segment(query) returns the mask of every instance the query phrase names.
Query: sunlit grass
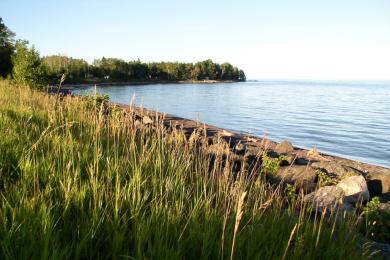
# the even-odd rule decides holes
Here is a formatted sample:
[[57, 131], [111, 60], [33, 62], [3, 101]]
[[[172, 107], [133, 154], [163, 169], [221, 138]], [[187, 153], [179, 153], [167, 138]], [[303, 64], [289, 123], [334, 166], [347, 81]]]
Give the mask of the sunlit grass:
[[228, 166], [229, 162], [222, 164], [222, 160], [213, 160], [199, 149], [201, 145], [206, 145], [201, 136], [190, 143], [180, 131], [167, 132], [159, 122], [152, 126], [138, 126], [130, 114], [111, 107], [111, 115], [105, 115], [106, 110], [92, 99], [66, 97], [59, 102], [55, 97], [31, 90], [27, 87], [11, 85], [9, 81], [0, 81], [0, 259], [89, 258], [176, 259], [279, 259], [284, 257], [288, 259], [361, 259], [369, 251], [359, 248], [353, 216], [337, 223], [333, 218], [312, 216], [299, 199], [289, 200], [281, 187], [273, 188], [260, 176], [253, 180], [252, 174], [244, 169], [239, 173], [233, 173]]

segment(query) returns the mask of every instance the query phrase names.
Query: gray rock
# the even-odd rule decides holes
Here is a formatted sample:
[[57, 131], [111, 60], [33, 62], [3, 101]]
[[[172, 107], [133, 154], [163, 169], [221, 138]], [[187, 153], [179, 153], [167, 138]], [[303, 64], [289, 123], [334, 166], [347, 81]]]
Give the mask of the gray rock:
[[257, 146], [248, 145], [246, 148], [246, 154], [247, 156], [251, 155], [259, 157], [264, 153], [264, 150]]
[[150, 117], [146, 116], [145, 115], [142, 119], [143, 124], [152, 124], [153, 122], [153, 121]]
[[267, 150], [266, 153], [267, 156], [271, 158], [279, 158], [280, 156], [278, 153], [272, 150]]
[[239, 143], [235, 145], [234, 150], [239, 153], [245, 152], [245, 145], [243, 145], [243, 144], [239, 142]]
[[387, 203], [380, 203], [379, 209], [384, 212], [386, 212], [390, 213], [390, 202], [385, 202]]
[[306, 158], [302, 157], [297, 157], [294, 162], [295, 164], [300, 165], [308, 165], [310, 161]]
[[349, 211], [353, 209], [351, 205], [343, 202], [344, 195], [344, 191], [340, 187], [334, 186], [325, 186], [320, 188], [316, 191], [309, 194], [304, 197], [304, 201], [312, 205], [313, 210], [320, 212], [324, 210], [330, 210], [338, 208], [343, 211]]
[[134, 126], [137, 128], [139, 128], [141, 125], [141, 121], [139, 120], [135, 120], [134, 122]]
[[316, 187], [316, 180], [317, 176], [314, 169], [311, 168], [306, 166], [299, 166], [293, 165], [295, 166], [287, 167], [281, 167], [274, 178], [275, 181], [289, 183], [295, 185], [298, 189], [302, 189], [306, 192], [310, 192], [314, 190]]
[[335, 161], [328, 161], [330, 162], [324, 161], [320, 161], [318, 162], [313, 162], [310, 166], [314, 168], [322, 171], [328, 173], [328, 175], [332, 176], [341, 180], [347, 177], [354, 176], [358, 176], [362, 174], [358, 171], [352, 168], [342, 165], [339, 163]]
[[280, 166], [288, 166], [294, 163], [296, 159], [296, 156], [294, 155], [283, 155], [281, 158]]
[[282, 142], [276, 145], [275, 149], [275, 153], [276, 152], [280, 154], [286, 154], [290, 153], [294, 151], [294, 148], [291, 143], [285, 140], [285, 141]]
[[344, 200], [349, 203], [356, 203], [360, 201], [364, 202], [369, 200], [370, 196], [367, 186], [366, 182], [363, 176], [352, 176], [344, 179], [337, 184], [337, 187], [341, 188], [343, 190], [345, 198]]
[[229, 155], [233, 155], [233, 154], [228, 148], [226, 144], [222, 143], [218, 143], [206, 147], [205, 150], [207, 154], [211, 154], [222, 155], [222, 154]]
[[367, 174], [366, 176], [368, 188], [371, 196], [376, 196], [390, 192], [390, 169], [380, 168], [376, 168], [378, 169], [374, 169]]
[[377, 257], [381, 257], [384, 260], [390, 260], [390, 245], [385, 243], [381, 243], [372, 241], [370, 244], [370, 247], [372, 251], [376, 252], [375, 256], [376, 258], [374, 259], [380, 259]]
[[319, 153], [319, 152], [315, 146], [314, 148], [306, 153], [306, 158], [313, 162], [327, 162], [331, 161], [331, 158], [330, 158], [326, 155]]

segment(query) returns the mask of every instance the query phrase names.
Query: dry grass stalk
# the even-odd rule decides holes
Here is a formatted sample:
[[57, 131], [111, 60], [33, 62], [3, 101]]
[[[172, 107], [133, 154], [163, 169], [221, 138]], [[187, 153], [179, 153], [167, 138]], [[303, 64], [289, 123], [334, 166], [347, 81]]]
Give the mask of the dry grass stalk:
[[284, 254], [282, 258], [284, 260], [286, 258], [287, 254], [289, 248], [294, 235], [296, 230], [298, 226], [298, 224], [295, 224], [295, 225], [290, 235], [286, 248]]
[[233, 259], [235, 243], [236, 238], [238, 231], [239, 225], [241, 221], [244, 211], [243, 212], [244, 201], [247, 194], [247, 192], [243, 192], [241, 196], [238, 201], [237, 206], [236, 218], [234, 230], [233, 239], [232, 244], [231, 255], [230, 259]]

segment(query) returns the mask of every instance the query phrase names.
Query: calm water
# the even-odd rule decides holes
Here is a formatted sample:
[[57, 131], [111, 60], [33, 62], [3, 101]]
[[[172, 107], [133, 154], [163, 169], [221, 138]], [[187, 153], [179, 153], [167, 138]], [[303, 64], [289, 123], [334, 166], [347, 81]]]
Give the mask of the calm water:
[[[266, 136], [277, 141], [288, 139], [296, 146], [310, 148], [317, 146], [321, 151], [379, 165], [390, 166], [390, 82], [345, 82], [311, 81], [260, 81], [243, 83], [223, 84], [172, 84], [158, 85], [98, 87], [98, 92], [109, 94], [111, 101], [128, 104], [134, 94], [138, 105], [143, 101], [145, 107], [195, 120], [199, 111], [201, 121], [224, 128], [260, 136]], [[80, 92], [91, 91], [92, 87], [87, 90], [76, 90]]]

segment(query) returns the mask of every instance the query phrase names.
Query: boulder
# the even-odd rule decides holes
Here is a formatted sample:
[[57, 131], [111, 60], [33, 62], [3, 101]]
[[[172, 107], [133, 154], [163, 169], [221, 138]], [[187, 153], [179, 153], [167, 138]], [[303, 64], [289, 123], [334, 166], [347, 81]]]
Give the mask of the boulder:
[[294, 164], [301, 165], [308, 165], [310, 161], [306, 158], [302, 157], [297, 157], [294, 162], [296, 163]]
[[224, 129], [220, 132], [218, 133], [222, 136], [225, 136], [230, 137], [234, 135], [234, 133], [228, 131]]
[[366, 176], [368, 188], [371, 196], [377, 196], [383, 194], [390, 193], [390, 169], [382, 168], [378, 167], [375, 169], [370, 170], [370, 171]]
[[327, 162], [331, 161], [330, 159], [319, 153], [316, 147], [314, 147], [314, 148], [306, 153], [306, 158], [310, 160], [311, 161], [318, 161]]
[[314, 168], [322, 171], [328, 174], [329, 175], [334, 177], [340, 180], [351, 176], [357, 176], [361, 175], [361, 173], [355, 169], [342, 165], [339, 163], [335, 161], [328, 161], [330, 162], [324, 161], [321, 161], [317, 162], [313, 162], [310, 166]]
[[141, 127], [141, 121], [139, 120], [135, 120], [134, 123], [135, 128], [137, 128]]
[[240, 143], [237, 143], [234, 147], [235, 154], [236, 153], [242, 155], [246, 154], [245, 153], [246, 148], [244, 144], [243, 146], [243, 144], [239, 142]]
[[288, 166], [294, 163], [296, 159], [296, 156], [291, 154], [289, 155], [284, 155], [281, 157], [280, 166]]
[[337, 187], [341, 188], [343, 190], [345, 198], [344, 199], [346, 202], [354, 204], [355, 203], [360, 202], [358, 201], [364, 202], [369, 200], [370, 196], [368, 189], [367, 184], [363, 176], [352, 176], [344, 179], [337, 184]]
[[143, 124], [152, 124], [153, 122], [153, 121], [150, 117], [146, 116], [145, 115], [142, 119]]
[[374, 241], [370, 241], [370, 249], [374, 252], [376, 252], [375, 257], [377, 257], [373, 259], [377, 259], [390, 260], [390, 244], [385, 243], [381, 243]]
[[295, 159], [294, 163], [298, 165], [308, 165], [311, 161], [308, 157], [307, 155], [307, 151], [303, 150], [299, 150], [293, 153], [296, 159]]
[[211, 154], [222, 155], [222, 154], [229, 155], [233, 154], [227, 146], [226, 144], [222, 143], [217, 143], [206, 147], [205, 150], [207, 154]]
[[294, 148], [291, 143], [285, 140], [285, 141], [282, 142], [276, 145], [275, 149], [275, 153], [276, 152], [280, 154], [286, 154], [290, 153], [294, 151]]
[[261, 157], [264, 152], [264, 150], [257, 146], [249, 145], [247, 146], [246, 147], [246, 154], [247, 156], [252, 155], [252, 156]]
[[298, 189], [302, 189], [306, 192], [312, 192], [316, 187], [316, 182], [317, 176], [314, 169], [306, 166], [297, 166], [295, 165], [290, 167], [281, 167], [274, 178], [273, 177], [274, 181], [283, 182], [295, 185]]
[[380, 203], [379, 209], [384, 212], [388, 212], [390, 215], [390, 202], [386, 202], [384, 203]]
[[313, 209], [318, 212], [322, 212], [324, 210], [330, 210], [338, 208], [343, 211], [348, 211], [354, 209], [349, 203], [344, 203], [343, 199], [344, 197], [344, 193], [343, 189], [337, 186], [325, 186], [320, 188], [316, 191], [309, 194], [304, 197], [304, 201], [312, 205]]

